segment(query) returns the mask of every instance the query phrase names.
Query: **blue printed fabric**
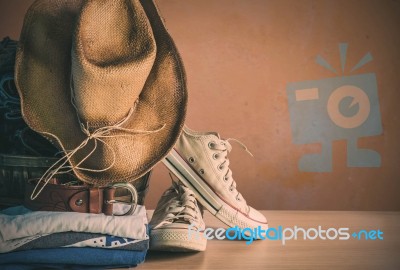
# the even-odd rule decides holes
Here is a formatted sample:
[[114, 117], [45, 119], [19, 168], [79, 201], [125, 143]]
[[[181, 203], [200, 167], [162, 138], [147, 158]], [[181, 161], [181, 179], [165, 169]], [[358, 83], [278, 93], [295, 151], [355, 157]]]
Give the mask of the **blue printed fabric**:
[[14, 240], [16, 248], [10, 247], [10, 251], [20, 251], [34, 249], [42, 249], [66, 247], [93, 247], [113, 249], [132, 250], [140, 251], [148, 249], [149, 243], [149, 239], [142, 240], [138, 240], [127, 238], [93, 233], [75, 232], [63, 232], [59, 233], [50, 234], [28, 239], [18, 239]]

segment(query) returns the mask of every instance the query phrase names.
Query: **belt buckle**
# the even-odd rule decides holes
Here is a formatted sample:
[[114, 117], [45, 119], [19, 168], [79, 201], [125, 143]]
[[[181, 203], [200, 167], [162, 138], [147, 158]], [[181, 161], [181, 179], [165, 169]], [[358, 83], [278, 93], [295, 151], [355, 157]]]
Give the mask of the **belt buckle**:
[[123, 188], [129, 191], [129, 192], [131, 196], [131, 200], [130, 201], [116, 200], [118, 199], [109, 200], [105, 201], [109, 204], [113, 204], [117, 203], [129, 205], [131, 206], [129, 210], [126, 213], [122, 214], [113, 214], [113, 216], [125, 216], [134, 213], [137, 207], [138, 198], [138, 194], [135, 187], [132, 184], [128, 183], [114, 183], [109, 186], [112, 188]]

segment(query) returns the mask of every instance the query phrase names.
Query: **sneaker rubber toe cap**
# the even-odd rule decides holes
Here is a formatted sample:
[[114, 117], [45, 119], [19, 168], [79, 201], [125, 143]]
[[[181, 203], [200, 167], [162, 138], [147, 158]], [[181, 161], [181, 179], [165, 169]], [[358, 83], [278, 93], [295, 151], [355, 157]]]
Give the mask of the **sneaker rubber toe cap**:
[[267, 224], [267, 220], [265, 216], [257, 210], [251, 207], [250, 208], [249, 213], [249, 217], [255, 221], [260, 223], [264, 223]]

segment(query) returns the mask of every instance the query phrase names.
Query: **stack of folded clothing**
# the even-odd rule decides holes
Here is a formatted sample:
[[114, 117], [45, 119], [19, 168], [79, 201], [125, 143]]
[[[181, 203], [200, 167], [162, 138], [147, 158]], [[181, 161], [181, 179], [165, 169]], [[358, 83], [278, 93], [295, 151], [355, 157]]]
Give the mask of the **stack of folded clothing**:
[[[134, 214], [126, 216], [108, 216], [101, 214], [90, 214], [70, 212], [32, 211], [22, 206], [17, 206], [3, 210], [0, 214], [0, 268], [12, 269], [23, 266], [64, 266], [68, 265], [81, 266], [114, 267], [129, 267], [138, 265], [144, 261], [149, 243], [149, 238], [147, 230], [147, 218], [144, 206], [138, 206]], [[126, 211], [122, 207], [113, 211]]]

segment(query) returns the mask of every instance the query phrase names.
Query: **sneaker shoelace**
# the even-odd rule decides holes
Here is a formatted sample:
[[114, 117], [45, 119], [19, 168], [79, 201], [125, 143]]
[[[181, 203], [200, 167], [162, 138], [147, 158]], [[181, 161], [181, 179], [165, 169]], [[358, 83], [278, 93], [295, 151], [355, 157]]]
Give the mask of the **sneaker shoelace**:
[[188, 223], [196, 225], [199, 221], [198, 215], [200, 215], [199, 211], [199, 207], [197, 204], [194, 193], [188, 188], [182, 186], [174, 182], [172, 188], [171, 186], [170, 192], [174, 192], [178, 195], [170, 201], [167, 202], [169, 205], [167, 209], [168, 213], [166, 217], [165, 216], [165, 221], [173, 223], [175, 222], [180, 223]]
[[236, 187], [236, 183], [233, 178], [231, 169], [229, 167], [230, 162], [227, 156], [232, 150], [232, 146], [229, 141], [233, 141], [239, 144], [249, 155], [253, 156], [252, 154], [244, 144], [238, 140], [233, 138], [229, 138], [227, 139], [221, 139], [217, 142], [212, 142], [209, 144], [209, 148], [216, 151], [213, 155], [213, 159], [218, 160], [222, 160], [222, 161], [217, 168], [222, 172], [223, 176], [223, 180], [229, 183], [229, 190], [234, 193], [236, 193], [235, 199], [239, 201], [246, 203], [241, 193], [237, 191]]

